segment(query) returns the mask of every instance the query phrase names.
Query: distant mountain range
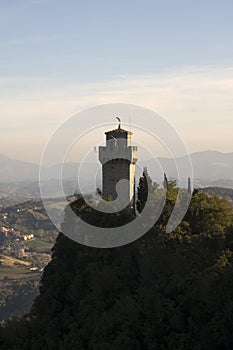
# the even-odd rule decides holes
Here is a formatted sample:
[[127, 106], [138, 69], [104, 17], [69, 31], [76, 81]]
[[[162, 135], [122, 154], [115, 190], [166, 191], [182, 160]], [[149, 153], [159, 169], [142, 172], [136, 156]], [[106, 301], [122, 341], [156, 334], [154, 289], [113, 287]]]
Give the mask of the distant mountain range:
[[[206, 186], [210, 186], [233, 187], [233, 153], [223, 153], [215, 151], [204, 151], [202, 152], [194, 153], [190, 155], [192, 161], [194, 172], [195, 183], [197, 187]], [[0, 183], [38, 182], [39, 176], [39, 165], [9, 158], [3, 155], [0, 155]], [[185, 166], [186, 157], [181, 157], [174, 160], [167, 158], [158, 158], [157, 161], [162, 167], [162, 172], [165, 172], [169, 178], [176, 178], [176, 172], [175, 163], [181, 166]], [[92, 180], [93, 176], [101, 165], [97, 163], [89, 163], [82, 166], [81, 179], [88, 185]], [[63, 180], [69, 180], [77, 178], [78, 171], [80, 168], [80, 163], [69, 163], [63, 165]], [[44, 180], [47, 181], [56, 180], [59, 178], [60, 166], [59, 164], [44, 168]], [[138, 163], [142, 169], [146, 165], [150, 174], [156, 174], [158, 166], [155, 164], [154, 160], [144, 161], [138, 162]], [[100, 170], [97, 176], [97, 182], [100, 181]], [[139, 168], [138, 173], [141, 171]]]
[[5, 156], [0, 154], [0, 182], [6, 182], [27, 181], [33, 181], [38, 180], [38, 169], [39, 169], [38, 165], [17, 160], [9, 158]]

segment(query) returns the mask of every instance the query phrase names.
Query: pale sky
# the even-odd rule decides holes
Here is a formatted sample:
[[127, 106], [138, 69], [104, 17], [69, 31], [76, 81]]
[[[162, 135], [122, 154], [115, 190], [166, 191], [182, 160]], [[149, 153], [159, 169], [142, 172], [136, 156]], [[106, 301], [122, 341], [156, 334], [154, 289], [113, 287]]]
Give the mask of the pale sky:
[[[113, 102], [137, 104], [151, 109], [163, 116], [174, 126], [183, 139], [190, 152], [212, 149], [227, 152], [233, 152], [232, 136], [233, 122], [233, 0], [204, 0], [124, 1], [34, 0], [0, 0], [0, 112], [1, 118], [0, 153], [18, 159], [34, 162], [39, 162], [42, 150], [55, 129], [70, 116], [89, 107]], [[114, 120], [114, 116], [110, 115], [108, 121]]]

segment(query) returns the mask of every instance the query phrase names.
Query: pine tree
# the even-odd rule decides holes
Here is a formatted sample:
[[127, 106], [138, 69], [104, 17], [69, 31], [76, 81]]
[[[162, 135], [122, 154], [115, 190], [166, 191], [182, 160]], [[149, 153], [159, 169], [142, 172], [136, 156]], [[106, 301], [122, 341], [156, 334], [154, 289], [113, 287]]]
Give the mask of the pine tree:
[[148, 194], [148, 190], [153, 186], [152, 180], [148, 173], [146, 166], [143, 170], [143, 173], [141, 179], [140, 177], [139, 184], [137, 190], [137, 209], [139, 213], [141, 213], [147, 201]]
[[168, 189], [168, 180], [166, 174], [167, 173], [164, 173], [164, 177], [163, 186], [165, 189]]
[[192, 190], [191, 181], [190, 177], [188, 177], [188, 193], [191, 194], [192, 194]]

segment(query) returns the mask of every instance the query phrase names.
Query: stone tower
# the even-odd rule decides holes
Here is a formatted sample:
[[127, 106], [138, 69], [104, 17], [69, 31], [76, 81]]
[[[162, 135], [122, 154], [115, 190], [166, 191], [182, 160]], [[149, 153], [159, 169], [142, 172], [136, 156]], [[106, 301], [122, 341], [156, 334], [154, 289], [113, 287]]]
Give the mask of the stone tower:
[[[135, 173], [135, 166], [137, 159], [137, 146], [131, 146], [131, 139], [132, 133], [121, 128], [120, 120], [118, 117], [119, 123], [119, 128], [105, 132], [106, 138], [106, 146], [99, 146], [99, 160], [102, 164], [102, 185], [103, 197], [106, 199], [114, 200], [120, 195], [120, 200], [127, 204], [131, 203], [134, 197]], [[119, 185], [117, 195], [117, 183], [120, 182]], [[122, 182], [121, 180], [127, 180]]]

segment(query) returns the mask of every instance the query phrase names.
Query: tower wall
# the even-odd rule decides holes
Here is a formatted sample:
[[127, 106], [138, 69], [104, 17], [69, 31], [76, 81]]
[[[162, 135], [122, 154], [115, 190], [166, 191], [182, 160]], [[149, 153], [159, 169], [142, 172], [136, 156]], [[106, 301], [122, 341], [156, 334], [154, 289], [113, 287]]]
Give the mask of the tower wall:
[[[130, 176], [130, 163], [128, 160], [122, 159], [114, 159], [114, 160], [106, 162], [107, 163], [103, 164], [102, 170], [103, 188], [103, 194], [106, 199], [110, 199], [115, 200], [117, 197], [117, 191], [116, 187], [118, 182], [121, 180], [128, 180]], [[122, 185], [124, 189], [123, 191], [124, 193], [124, 200], [128, 202], [129, 202], [130, 198], [130, 187], [127, 183], [123, 183]]]
[[137, 147], [131, 145], [131, 137], [132, 133], [119, 128], [106, 133], [106, 147], [100, 146], [99, 149], [99, 159], [102, 164], [102, 173], [103, 195], [105, 199], [114, 200], [117, 198], [117, 184], [122, 180], [127, 180], [119, 183], [120, 189], [120, 195], [123, 201], [128, 204], [132, 201], [134, 194], [135, 166], [137, 159]]

